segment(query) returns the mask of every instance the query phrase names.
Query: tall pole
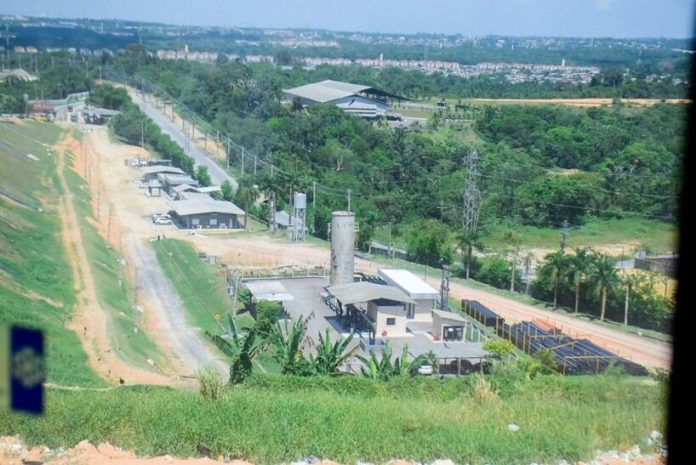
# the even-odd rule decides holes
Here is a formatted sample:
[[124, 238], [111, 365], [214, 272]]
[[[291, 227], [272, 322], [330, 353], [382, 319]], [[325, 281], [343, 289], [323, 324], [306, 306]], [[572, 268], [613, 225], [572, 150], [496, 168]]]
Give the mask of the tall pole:
[[244, 147], [242, 147], [241, 152], [241, 172], [243, 176], [245, 171], [244, 167], [245, 155], [245, 151]]
[[253, 173], [254, 177], [256, 177], [257, 169], [257, 156], [255, 153], [254, 158], [254, 166]]
[[229, 172], [230, 166], [230, 139], [228, 135], [227, 138], [227, 154], [226, 158], [227, 162], [227, 169]]
[[351, 210], [351, 189], [347, 189], [347, 211], [350, 212]]
[[561, 252], [564, 252], [565, 248], [567, 244], [567, 236], [569, 224], [568, 220], [567, 219], [562, 222], [561, 232], [562, 236], [560, 247], [561, 248]]

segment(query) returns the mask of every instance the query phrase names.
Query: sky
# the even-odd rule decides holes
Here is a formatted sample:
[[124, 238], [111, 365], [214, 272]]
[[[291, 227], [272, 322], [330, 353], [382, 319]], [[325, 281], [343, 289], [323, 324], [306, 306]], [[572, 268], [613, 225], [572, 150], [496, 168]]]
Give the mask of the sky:
[[301, 28], [409, 34], [418, 32], [475, 35], [592, 37], [659, 37], [686, 38], [694, 36], [696, 0], [244, 0], [62, 0], [0, 0], [0, 14], [73, 18], [116, 19], [159, 22], [180, 25], [280, 28]]

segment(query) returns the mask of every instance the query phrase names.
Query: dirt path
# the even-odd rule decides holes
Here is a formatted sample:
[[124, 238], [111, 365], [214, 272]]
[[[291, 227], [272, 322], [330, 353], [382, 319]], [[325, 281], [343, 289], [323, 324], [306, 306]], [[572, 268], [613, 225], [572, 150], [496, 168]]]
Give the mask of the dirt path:
[[[93, 173], [92, 193], [98, 192], [103, 203], [109, 205], [111, 230], [115, 224], [118, 232], [110, 235], [112, 240], [126, 258], [130, 275], [137, 284], [138, 303], [143, 307], [145, 331], [170, 360], [171, 370], [182, 375], [191, 376], [199, 368], [207, 365], [214, 366], [226, 376], [228, 368], [205, 345], [194, 329], [187, 323], [185, 311], [176, 291], [165, 276], [152, 249], [147, 242], [161, 234], [170, 237], [184, 234], [172, 227], [154, 225], [150, 219], [150, 214], [157, 211], [166, 212], [170, 209], [165, 197], [152, 197], [145, 195], [145, 190], [138, 188], [141, 172], [129, 166], [125, 161], [136, 156], [147, 159], [151, 155], [140, 148], [112, 142], [105, 128], [93, 128], [86, 140], [88, 152], [92, 154]], [[108, 220], [102, 219], [102, 227]]]
[[114, 384], [119, 383], [119, 377], [129, 383], [171, 384], [171, 380], [158, 374], [136, 368], [121, 360], [111, 346], [108, 332], [109, 320], [107, 313], [100, 305], [96, 292], [96, 287], [84, 246], [78, 218], [73, 202], [73, 196], [63, 170], [67, 165], [66, 159], [69, 152], [76, 154], [75, 170], [80, 173], [80, 151], [79, 142], [67, 136], [53, 148], [58, 154], [57, 174], [64, 194], [61, 199], [60, 216], [62, 227], [62, 241], [65, 248], [68, 261], [72, 269], [77, 299], [76, 312], [67, 326], [77, 333], [88, 356], [90, 365], [101, 377]]

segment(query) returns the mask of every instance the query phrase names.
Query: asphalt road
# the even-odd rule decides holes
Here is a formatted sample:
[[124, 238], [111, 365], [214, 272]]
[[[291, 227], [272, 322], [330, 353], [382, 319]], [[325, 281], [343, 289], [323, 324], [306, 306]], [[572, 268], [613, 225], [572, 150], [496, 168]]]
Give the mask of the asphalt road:
[[187, 136], [173, 123], [168, 119], [153, 105], [150, 102], [143, 100], [140, 93], [131, 91], [130, 95], [135, 103], [139, 106], [142, 111], [148, 116], [161, 128], [162, 132], [168, 135], [186, 152], [188, 147], [188, 154], [194, 159], [197, 166], [206, 166], [209, 174], [214, 185], [221, 185], [224, 181], [228, 181], [235, 190], [237, 187], [237, 182], [219, 166], [202, 150], [198, 147], [190, 139], [187, 143]]
[[167, 335], [172, 351], [191, 372], [184, 375], [193, 375], [200, 368], [211, 366], [215, 368], [226, 378], [228, 373], [228, 366], [215, 356], [204, 344], [197, 333], [196, 329], [188, 323], [183, 305], [171, 283], [165, 276], [153, 250], [148, 244], [133, 235], [125, 237], [125, 245], [137, 271], [137, 284], [141, 300], [149, 303], [148, 308], [157, 313], [156, 317], [159, 331], [163, 334]]

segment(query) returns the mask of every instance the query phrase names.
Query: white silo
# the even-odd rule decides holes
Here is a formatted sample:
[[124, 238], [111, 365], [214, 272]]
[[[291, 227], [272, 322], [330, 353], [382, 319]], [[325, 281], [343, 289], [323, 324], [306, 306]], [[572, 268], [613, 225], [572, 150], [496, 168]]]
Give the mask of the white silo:
[[354, 265], [355, 222], [354, 212], [337, 211], [332, 213], [331, 230], [331, 264], [330, 285], [353, 283]]

